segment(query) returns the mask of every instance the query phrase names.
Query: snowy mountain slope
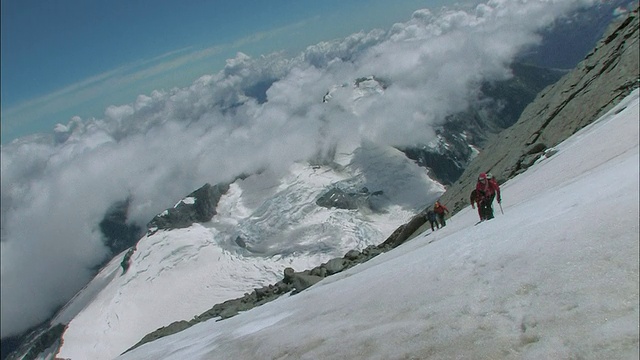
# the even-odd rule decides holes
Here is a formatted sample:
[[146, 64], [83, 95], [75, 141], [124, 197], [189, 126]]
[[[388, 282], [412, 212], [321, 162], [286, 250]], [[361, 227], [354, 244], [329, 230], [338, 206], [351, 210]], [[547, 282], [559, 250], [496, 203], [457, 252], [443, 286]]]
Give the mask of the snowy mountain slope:
[[[212, 151], [212, 146], [218, 142], [212, 141], [211, 137], [202, 138], [200, 134], [208, 133], [198, 126], [193, 126], [187, 137], [189, 140], [185, 142], [184, 137], [180, 137], [174, 131], [169, 131], [169, 134], [163, 133], [170, 136], [159, 136], [158, 138], [163, 139], [163, 143], [161, 147], [148, 146], [155, 142], [145, 136], [140, 138], [144, 143], [143, 147], [146, 149], [150, 149], [151, 152], [155, 153], [165, 147], [170, 148], [172, 153], [178, 154], [178, 156], [167, 156], [167, 154], [162, 155], [162, 151], [158, 157], [163, 158], [161, 162], [156, 164], [155, 168], [160, 169], [167, 174], [172, 175], [164, 179], [167, 180], [166, 184], [172, 184], [169, 188], [161, 186], [157, 182], [151, 181], [154, 177], [146, 176], [149, 174], [140, 174], [137, 170], [132, 172], [122, 167], [108, 167], [108, 173], [100, 174], [94, 179], [95, 181], [82, 182], [78, 184], [90, 184], [84, 192], [85, 196], [88, 188], [90, 194], [94, 194], [96, 189], [100, 187], [100, 193], [109, 194], [114, 195], [95, 203], [99, 204], [91, 209], [91, 211], [83, 211], [84, 207], [76, 209], [77, 210], [76, 215], [79, 214], [92, 213], [91, 221], [86, 220], [88, 224], [92, 223], [97, 224], [107, 207], [115, 201], [121, 201], [132, 194], [123, 193], [122, 189], [127, 187], [123, 187], [121, 183], [114, 182], [116, 188], [118, 189], [117, 194], [110, 192], [108, 186], [104, 189], [99, 186], [95, 186], [103, 182], [100, 180], [104, 178], [112, 179], [111, 174], [126, 174], [126, 184], [129, 184], [139, 176], [138, 180], [142, 179], [142, 181], [137, 184], [144, 184], [141, 189], [136, 187], [134, 192], [139, 203], [138, 205], [142, 205], [147, 206], [155, 204], [156, 205], [161, 204], [161, 206], [151, 206], [151, 210], [146, 214], [140, 214], [139, 209], [135, 220], [140, 222], [137, 224], [142, 224], [155, 214], [162, 210], [166, 206], [175, 202], [178, 198], [194, 188], [193, 186], [198, 186], [204, 182], [213, 180], [211, 174], [215, 174], [214, 179], [218, 180], [218, 173], [225, 171], [226, 167], [224, 164], [216, 164], [216, 162], [212, 162], [211, 159], [221, 157], [225, 159], [232, 159], [228, 156], [234, 151], [228, 152], [220, 152]], [[253, 187], [245, 184], [252, 182], [249, 178], [233, 185], [234, 189], [229, 194], [230, 197], [226, 199], [229, 203], [229, 209], [233, 209], [235, 205], [231, 199], [232, 195], [240, 198], [239, 193], [235, 187], [239, 187], [242, 188], [242, 197], [244, 200], [241, 206], [237, 206], [236, 211], [240, 212], [244, 211], [246, 216], [241, 216], [240, 213], [228, 217], [224, 219], [214, 219], [214, 222], [220, 220], [217, 224], [213, 223], [205, 226], [208, 229], [214, 226], [215, 230], [207, 230], [213, 233], [217, 230], [223, 233], [224, 228], [224, 235], [216, 238], [216, 246], [219, 246], [223, 249], [234, 254], [238, 252], [243, 256], [247, 257], [266, 256], [270, 254], [278, 254], [278, 252], [292, 256], [297, 255], [299, 251], [312, 253], [318, 256], [322, 256], [323, 253], [331, 251], [330, 246], [338, 246], [335, 241], [331, 241], [332, 237], [323, 237], [320, 245], [316, 245], [311, 236], [304, 239], [306, 234], [318, 230], [318, 226], [314, 228], [308, 225], [301, 226], [296, 229], [286, 229], [286, 222], [282, 221], [272, 221], [267, 217], [263, 215], [267, 213], [277, 214], [278, 210], [287, 212], [288, 211], [296, 211], [299, 216], [298, 219], [306, 217], [310, 220], [310, 216], [315, 216], [315, 220], [317, 220], [325, 223], [321, 229], [330, 233], [328, 230], [333, 230], [324, 225], [329, 225], [334, 221], [338, 222], [329, 216], [325, 216], [323, 212], [320, 216], [313, 215], [309, 209], [312, 207], [306, 206], [294, 209], [286, 206], [287, 196], [285, 191], [276, 196], [278, 199], [266, 201], [267, 191], [259, 186], [255, 187], [254, 194], [258, 194], [257, 198], [261, 199], [258, 201], [248, 201], [249, 190]], [[354, 93], [355, 96], [351, 97], [346, 94], [340, 94], [339, 92], [335, 94], [335, 98], [339, 98], [343, 100], [347, 100], [356, 101], [355, 107], [349, 107], [345, 109], [347, 114], [353, 114], [355, 110], [361, 111], [370, 105], [366, 103], [373, 98], [381, 99], [385, 98], [376, 95], [380, 93], [375, 88], [371, 88], [373, 91], [367, 93], [363, 92], [358, 94]], [[87, 220], [84, 217], [65, 213], [61, 216], [60, 212], [56, 212], [57, 217], [51, 217], [51, 212], [46, 212], [46, 206], [37, 206], [41, 214], [44, 214], [41, 220], [51, 220], [52, 223], [59, 224], [64, 223], [66, 228], [73, 228], [73, 223], [67, 222], [73, 219], [80, 218]], [[199, 119], [203, 113], [199, 109], [203, 109], [198, 104], [209, 104], [213, 101], [206, 101], [214, 98], [201, 97], [197, 94], [192, 93], [192, 94], [188, 96], [198, 100], [197, 105], [190, 102], [182, 102], [178, 108], [188, 110], [190, 114], [195, 113]], [[174, 115], [181, 115], [180, 111], [174, 112], [169, 111], [169, 115], [166, 115], [162, 112], [158, 113], [153, 116], [134, 116], [130, 119], [125, 119], [122, 124], [130, 124], [133, 126], [137, 126], [150, 119], [156, 119], [161, 120], [174, 117]], [[96, 146], [100, 153], [106, 153], [112, 155], [107, 157], [109, 159], [121, 159], [122, 152], [117, 153], [111, 152], [107, 149], [112, 149], [121, 148], [113, 143], [107, 143], [111, 140], [107, 133], [106, 137], [96, 135], [98, 139], [102, 141], [100, 146], [96, 145], [92, 140], [88, 143], [92, 143]], [[351, 212], [339, 210], [334, 210], [338, 217], [348, 219], [345, 223], [347, 227], [345, 231], [353, 235], [356, 240], [365, 239], [364, 241], [366, 242], [365, 236], [367, 232], [375, 230], [376, 229], [365, 229], [366, 231], [358, 233], [359, 229], [353, 227], [353, 221], [350, 221], [348, 217]], [[23, 281], [24, 284], [33, 285], [33, 289], [38, 288], [38, 284], [44, 284], [46, 285], [39, 288], [51, 288], [58, 289], [57, 294], [63, 293], [61, 288], [50, 284], [55, 284], [55, 280], [51, 281], [48, 276], [37, 276], [38, 281]], [[358, 187], [365, 182], [361, 180], [355, 181], [350, 180], [346, 177], [338, 177], [338, 182], [334, 184], [337, 186], [343, 187], [348, 191], [359, 191], [362, 189]], [[147, 163], [144, 156], [140, 155], [146, 151], [138, 152], [140, 151], [131, 151], [132, 154], [136, 154], [133, 158], [142, 160], [139, 164], [131, 158], [131, 162], [127, 161], [121, 162], [130, 164], [129, 166], [136, 169], [145, 168], [154, 168], [154, 166]], [[47, 241], [52, 244], [55, 244], [60, 253], [67, 254], [73, 254], [78, 253], [77, 247], [65, 248], [61, 242], [57, 241]], [[175, 152], [187, 142], [191, 145], [206, 144], [204, 148], [198, 146], [192, 147], [190, 146], [186, 148], [192, 150], [187, 152], [202, 154], [202, 157], [193, 157], [180, 152]], [[335, 81], [328, 81], [323, 83], [319, 91], [321, 92], [315, 92], [313, 96], [305, 95], [301, 93], [301, 97], [307, 100], [310, 99], [314, 99], [313, 102], [319, 100], [319, 95], [321, 95], [328, 84], [335, 84]], [[93, 164], [102, 164], [104, 159], [97, 160], [101, 158], [92, 155], [84, 157], [88, 160], [87, 163]], [[12, 255], [8, 255], [7, 258], [18, 259], [14, 262], [23, 264], [32, 263], [41, 263], [44, 261], [34, 261], [31, 259], [27, 261], [21, 260], [21, 258]], [[73, 276], [67, 276], [67, 278], [63, 275], [58, 277], [63, 279], [62, 283], [67, 285], [72, 281], [71, 277], [78, 275], [78, 271], [72, 271]], [[73, 307], [77, 310], [87, 307], [86, 303], [77, 299], [74, 302]], [[376, 201], [385, 200], [386, 196], [390, 194], [388, 189], [384, 197], [371, 197], [370, 200], [375, 200], [374, 203], [369, 205], [375, 205], [374, 208], [380, 204], [375, 202]], [[200, 82], [194, 83], [194, 87], [199, 87], [200, 85], [208, 87], [212, 84], [203, 78]], [[51, 240], [52, 231], [46, 231], [47, 227], [42, 227], [46, 230], [42, 232], [42, 238]], [[274, 186], [269, 193], [272, 195], [279, 191], [279, 181], [273, 181]], [[24, 301], [19, 303], [18, 309], [25, 311], [25, 309], [32, 309], [27, 306], [27, 302]], [[153, 100], [145, 96], [141, 96], [140, 101], [136, 102], [136, 106], [148, 101]], [[115, 113], [122, 111], [123, 114], [126, 106], [119, 109], [109, 109], [108, 113], [112, 115]], [[61, 164], [60, 159], [68, 157], [66, 156], [53, 156], [52, 159], [57, 160], [52, 162], [59, 165]], [[96, 295], [103, 285], [99, 284], [92, 284], [91, 288], [93, 288]], [[86, 236], [73, 236], [70, 235], [65, 238], [84, 239], [83, 243], [87, 244]], [[113, 280], [108, 274], [101, 274], [100, 276], [104, 282]], [[177, 97], [183, 99], [189, 93], [186, 91], [178, 91]], [[368, 213], [367, 209], [362, 209], [365, 213], [361, 216], [357, 217], [355, 221], [359, 221], [365, 218]], [[50, 193], [61, 193], [52, 188], [43, 185], [43, 190], [51, 190]], [[414, 195], [406, 193], [405, 195], [409, 204], [410, 204]], [[378, 71], [367, 70], [360, 73], [365, 74], [374, 73], [376, 74], [381, 73]], [[82, 286], [81, 284], [65, 297], [63, 301], [76, 292], [78, 288]], [[173, 146], [166, 144], [164, 139], [170, 139], [174, 139]], [[65, 315], [68, 320], [73, 316], [69, 315], [75, 311], [65, 311]], [[307, 200], [314, 199], [312, 195], [305, 192], [304, 196]], [[252, 158], [261, 153], [264, 153], [261, 151], [254, 151], [250, 154]], [[376, 179], [375, 172], [370, 172], [375, 175], [366, 177], [369, 181]], [[374, 227], [379, 228], [387, 226], [382, 221]], [[3, 204], [8, 204], [4, 197], [7, 193], [3, 187]], [[33, 193], [33, 198], [44, 199], [45, 197], [38, 196], [38, 193]], [[165, 275], [160, 273], [154, 280], [157, 284], [159, 281], [158, 279]], [[65, 151], [70, 149], [67, 145], [71, 146], [72, 141], [69, 141], [64, 147]], [[5, 275], [4, 270], [11, 267], [7, 265], [5, 269], [6, 262], [3, 262], [3, 276]], [[14, 288], [14, 292], [20, 288], [22, 294], [22, 289], [26, 289], [26, 286], [20, 285], [18, 289]], [[317, 141], [327, 141], [325, 136], [326, 132], [322, 132], [322, 140]], [[410, 74], [416, 75], [413, 65], [410, 69]], [[293, 238], [295, 239], [297, 243], [291, 244], [286, 243]], [[194, 121], [195, 118], [190, 115], [184, 119]], [[268, 240], [262, 237], [256, 237], [255, 234], [263, 235], [267, 235]], [[73, 198], [83, 199], [82, 192]], [[204, 112], [208, 115], [202, 117], [206, 119], [211, 119], [211, 114]], [[173, 166], [178, 163], [185, 165], [180, 167], [178, 169]], [[159, 135], [163, 134], [161, 130], [159, 134], [156, 128], [156, 130], [150, 132]], [[63, 201], [53, 201], [56, 207]], [[421, 98], [419, 103], [424, 103], [423, 94], [420, 94]], [[140, 193], [136, 190], [142, 190], [143, 196], [141, 197], [137, 197]], [[193, 181], [185, 185], [182, 181], [186, 180]], [[3, 278], [3, 288], [7, 283], [6, 278]], [[244, 171], [247, 169], [240, 169], [240, 170], [233, 168], [236, 170], [235, 174], [239, 173], [238, 171]], [[390, 216], [395, 216], [393, 210], [387, 214]], [[178, 252], [178, 254], [182, 254], [189, 255], [188, 251], [183, 252]], [[117, 116], [113, 118], [119, 121], [124, 119]], [[102, 126], [94, 127], [91, 128], [93, 129], [101, 130]], [[21, 218], [23, 219], [27, 217], [18, 215], [14, 218]], [[25, 269], [16, 271], [20, 273], [26, 273]], [[3, 330], [5, 325], [11, 321], [3, 321]], [[357, 75], [353, 74], [341, 78], [348, 78]], [[56, 272], [49, 271], [50, 274], [56, 273], [61, 274], [62, 272], [54, 271]], [[370, 191], [377, 191], [376, 187], [371, 187]], [[187, 179], [182, 176], [175, 177], [176, 174], [183, 174]], [[74, 191], [83, 186], [74, 186]], [[159, 201], [160, 197], [164, 197], [165, 202]], [[10, 291], [3, 292], [3, 296], [9, 293], [13, 293]], [[5, 248], [3, 248], [3, 255], [6, 255], [7, 253]], [[131, 145], [132, 144], [125, 141], [120, 144], [127, 144]], [[7, 172], [3, 171], [3, 180], [4, 179]], [[239, 281], [244, 281], [245, 279], [239, 276]], [[122, 133], [115, 138], [117, 139], [121, 139], [120, 135], [124, 135]], [[274, 231], [274, 228], [283, 227], [277, 231]], [[41, 260], [52, 258], [49, 255]], [[82, 131], [78, 131], [76, 135], [80, 136]], [[285, 234], [287, 236], [278, 236], [279, 233]], [[352, 136], [350, 132], [346, 132], [350, 138]], [[209, 169], [203, 173], [200, 169]], [[182, 188], [176, 188], [176, 184], [182, 186]], [[5, 305], [9, 302], [3, 300], [3, 305]], [[28, 164], [30, 162], [16, 161], [16, 163], [23, 162]], [[30, 311], [29, 317], [30, 316], [36, 311]], [[89, 291], [89, 294], [83, 294], [83, 296], [89, 296], [91, 291]], [[179, 128], [173, 127], [169, 129], [176, 130]], [[391, 228], [395, 227], [395, 225], [387, 225]], [[185, 244], [180, 245], [180, 240], [175, 241], [181, 246]], [[166, 110], [170, 110], [173, 107], [169, 106]], [[4, 165], [9, 162], [3, 162], [3, 169], [4, 171]], [[369, 120], [369, 115], [363, 118]], [[3, 233], [3, 239], [4, 241], [6, 233]], [[401, 207], [403, 208], [407, 208], [407, 204]], [[117, 264], [113, 264], [115, 269], [117, 268]], [[56, 265], [55, 269], [60, 269], [60, 267]], [[111, 274], [111, 276], [115, 277], [116, 273]], [[418, 92], [410, 92], [413, 94], [418, 94]], [[157, 94], [151, 96], [155, 99]], [[249, 235], [245, 238], [241, 237], [244, 235]], [[282, 151], [278, 154], [285, 155]], [[349, 101], [345, 101], [345, 104], [349, 104]], [[323, 108], [328, 108], [323, 104], [322, 104]], [[37, 238], [37, 236], [31, 236], [31, 238]], [[3, 320], [7, 320], [7, 317], [3, 317]], [[3, 353], [5, 347], [3, 341]], [[3, 149], [3, 160], [5, 154]], [[42, 296], [42, 298], [46, 298], [49, 296]], [[327, 120], [325, 117], [320, 120]], [[3, 182], [3, 184], [10, 183], [10, 182]], [[95, 232], [91, 235], [94, 235], [99, 232]], [[404, 104], [404, 102], [399, 102], [399, 104]], [[394, 116], [398, 112], [393, 112]], [[97, 134], [102, 134], [99, 130]], [[278, 136], [280, 136], [281, 132], [278, 132]], [[300, 148], [296, 147], [296, 152]], [[133, 148], [128, 148], [131, 150], [136, 150]], [[131, 206], [133, 210], [136, 206]], [[260, 206], [260, 211], [256, 210]], [[86, 250], [81, 252], [86, 254]], [[247, 229], [242, 230], [243, 226]], [[7, 306], [2, 308], [5, 309], [9, 307]], [[372, 96], [371, 98], [367, 98], [367, 96]], [[228, 109], [234, 108], [234, 105]], [[300, 109], [305, 108], [302, 105]], [[339, 123], [343, 123], [343, 121], [338, 121]], [[230, 163], [234, 160], [230, 160], [228, 162]], [[144, 164], [144, 166], [139, 166], [140, 164]], [[14, 179], [14, 177], [9, 177], [10, 179]], [[5, 215], [3, 211], [3, 220]], [[369, 216], [370, 220], [374, 218]], [[101, 245], [99, 241], [96, 244]], [[289, 98], [287, 98], [287, 102], [289, 102]], [[278, 118], [282, 118], [282, 116], [278, 116]], [[99, 121], [97, 125], [101, 125]], [[70, 158], [72, 154], [68, 154]], [[291, 156], [283, 156], [287, 158]], [[174, 171], [166, 171], [172, 169]], [[240, 228], [237, 224], [241, 224]], [[324, 243], [328, 243], [328, 245], [324, 245]], [[177, 249], [181, 251], [185, 249]], [[192, 252], [196, 250], [188, 250]], [[97, 326], [101, 326], [100, 322]], [[215, 157], [210, 155], [215, 154]], [[64, 222], [59, 220], [64, 219]], [[6, 244], [3, 241], [3, 246]], [[181, 264], [175, 267], [178, 268]], [[456, 75], [463, 75], [458, 73]], [[268, 147], [272, 150], [274, 148]], [[273, 155], [271, 151], [268, 152]], [[437, 171], [433, 168], [435, 173]], [[86, 289], [83, 293], [88, 291]], [[110, 124], [106, 123], [104, 124], [108, 125]], [[75, 135], [71, 137], [73, 139]], [[299, 145], [301, 143], [295, 143]], [[340, 170], [337, 167], [336, 170]], [[61, 173], [65, 173], [63, 170]], [[103, 174], [109, 174], [106, 176]], [[190, 199], [184, 199], [187, 201]], [[382, 202], [384, 206], [384, 201], [382, 201]], [[201, 240], [197, 240], [196, 243]], [[153, 246], [159, 246], [157, 244]], [[436, 73], [438, 72], [436, 68]], [[308, 142], [308, 140], [303, 140]], [[300, 157], [295, 157], [299, 159]], [[78, 171], [79, 173], [83, 171]], [[80, 148], [83, 148], [79, 145]], [[20, 224], [21, 222], [16, 223]]]
[[[74, 359], [111, 359], [132, 346], [148, 333], [172, 322], [191, 318], [226, 300], [238, 297], [252, 290], [280, 280], [285, 266], [300, 270], [311, 268], [351, 250], [377, 244], [417, 212], [423, 204], [436, 199], [445, 189], [428, 177], [424, 169], [415, 164], [396, 149], [366, 144], [349, 152], [345, 149], [339, 150], [335, 163], [330, 166], [294, 164], [286, 177], [275, 176], [268, 171], [236, 181], [218, 203], [218, 214], [209, 222], [182, 229], [155, 232], [139, 241], [125, 274], [121, 265], [125, 252], [113, 259], [84, 290], [80, 292], [52, 322], [68, 324], [58, 357]], [[375, 200], [375, 207], [358, 210], [328, 209], [314, 204], [317, 198], [333, 186], [351, 189], [369, 188], [373, 191], [383, 191]]]
[[477, 212], [468, 207], [456, 214], [442, 230], [424, 233], [400, 247], [344, 272], [330, 277], [298, 295], [284, 297], [224, 321], [207, 321], [181, 332], [144, 345], [124, 355], [118, 359], [390, 359], [417, 358], [440, 359], [464, 358], [485, 359], [637, 359], [639, 354], [638, 331], [639, 299], [638, 273], [639, 200], [638, 93], [637, 89], [614, 109], [558, 146], [556, 154], [541, 161], [503, 186], [504, 214], [476, 226]]

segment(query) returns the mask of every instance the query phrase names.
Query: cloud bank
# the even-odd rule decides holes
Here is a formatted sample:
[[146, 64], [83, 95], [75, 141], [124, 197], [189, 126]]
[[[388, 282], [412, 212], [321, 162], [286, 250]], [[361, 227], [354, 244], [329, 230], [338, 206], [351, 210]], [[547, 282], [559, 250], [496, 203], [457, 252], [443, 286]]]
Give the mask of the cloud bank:
[[[358, 33], [341, 40], [316, 44], [292, 59], [276, 53], [253, 59], [239, 52], [218, 74], [202, 76], [190, 86], [138, 96], [133, 103], [107, 108], [103, 119], [73, 119], [67, 124], [57, 125], [53, 136], [37, 135], [17, 140], [1, 148], [1, 235], [1, 337], [16, 335], [46, 319], [90, 280], [94, 267], [108, 256], [98, 225], [112, 203], [131, 198], [129, 220], [141, 224], [206, 182], [215, 183], [263, 168], [286, 169], [292, 162], [308, 159], [327, 150], [333, 143], [371, 141], [395, 146], [429, 142], [434, 127], [442, 123], [447, 115], [463, 109], [475, 98], [481, 81], [507, 79], [510, 75], [508, 66], [518, 52], [541, 41], [535, 32], [565, 12], [592, 1], [499, 0], [480, 5], [471, 10], [416, 11], [408, 22], [395, 24], [392, 29]], [[351, 95], [323, 104], [322, 99], [329, 88], [371, 74], [390, 83], [382, 95], [358, 102], [355, 110]]]

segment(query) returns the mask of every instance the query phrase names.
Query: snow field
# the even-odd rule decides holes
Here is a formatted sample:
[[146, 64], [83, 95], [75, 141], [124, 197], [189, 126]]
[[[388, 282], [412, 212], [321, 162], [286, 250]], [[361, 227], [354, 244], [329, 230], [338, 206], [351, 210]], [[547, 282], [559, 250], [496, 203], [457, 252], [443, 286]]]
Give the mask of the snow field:
[[638, 359], [638, 272], [638, 186], [638, 90], [609, 113], [556, 148], [559, 152], [503, 185], [505, 214], [476, 226], [477, 212], [469, 207], [454, 216], [446, 227], [436, 232], [425, 232], [402, 246], [346, 271], [327, 278], [296, 296], [282, 298], [224, 321], [207, 321], [182, 332], [145, 345], [119, 359], [208, 359], [394, 359], [417, 358], [440, 359], [464, 358], [483, 359], [572, 359]]

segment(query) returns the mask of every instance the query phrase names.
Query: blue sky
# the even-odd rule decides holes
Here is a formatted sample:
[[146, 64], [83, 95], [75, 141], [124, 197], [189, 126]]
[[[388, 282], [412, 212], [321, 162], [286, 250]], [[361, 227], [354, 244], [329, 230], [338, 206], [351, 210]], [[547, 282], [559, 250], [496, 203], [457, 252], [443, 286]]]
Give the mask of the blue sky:
[[223, 67], [225, 61], [241, 51], [253, 57], [279, 50], [289, 51], [292, 55], [309, 45], [377, 27], [387, 30], [393, 23], [407, 21], [414, 9], [439, 7], [448, 1], [403, 0], [391, 2], [383, 0], [331, 0], [307, 2], [285, 0], [265, 1], [141, 0], [137, 1], [71, 0], [45, 1], [37, 0], [2, 0], [2, 143], [32, 133], [50, 131], [56, 123], [66, 124], [72, 116], [102, 118], [106, 106], [130, 103], [140, 94], [147, 94], [156, 89], [186, 86], [201, 75], [215, 73]]

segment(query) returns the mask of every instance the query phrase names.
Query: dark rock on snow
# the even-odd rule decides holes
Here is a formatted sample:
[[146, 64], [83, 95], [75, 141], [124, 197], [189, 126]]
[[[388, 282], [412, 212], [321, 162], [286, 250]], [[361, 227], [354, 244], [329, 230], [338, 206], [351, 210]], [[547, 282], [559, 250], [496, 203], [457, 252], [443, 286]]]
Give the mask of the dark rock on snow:
[[130, 198], [123, 201], [114, 203], [108, 210], [103, 219], [99, 225], [100, 229], [103, 234], [105, 239], [105, 243], [114, 255], [118, 254], [137, 243], [137, 242], [143, 234], [142, 228], [136, 224], [128, 223], [128, 212], [131, 200]]
[[381, 191], [377, 191], [370, 193], [367, 187], [364, 187], [358, 191], [346, 191], [336, 187], [330, 189], [316, 200], [316, 205], [327, 208], [338, 208], [351, 210], [365, 208], [374, 208], [369, 199], [373, 196], [378, 196], [384, 193]]
[[[194, 223], [200, 223], [209, 221], [216, 213], [216, 207], [221, 197], [229, 190], [229, 183], [221, 183], [213, 186], [208, 183], [190, 194], [172, 208], [168, 209], [163, 213], [155, 216], [147, 226], [151, 234], [159, 230], [166, 230], [189, 227]], [[193, 202], [188, 202], [184, 199], [192, 199]]]

